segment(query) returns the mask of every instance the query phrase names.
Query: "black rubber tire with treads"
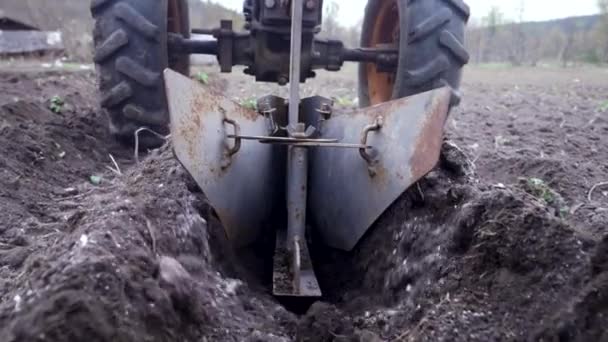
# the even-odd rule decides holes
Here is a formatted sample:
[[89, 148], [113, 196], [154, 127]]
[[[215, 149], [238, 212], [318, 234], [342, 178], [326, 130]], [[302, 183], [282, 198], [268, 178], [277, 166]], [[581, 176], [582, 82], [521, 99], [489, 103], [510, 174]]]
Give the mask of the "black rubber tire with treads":
[[[133, 143], [135, 130], [145, 127], [162, 135], [167, 135], [169, 118], [167, 110], [167, 103], [162, 74], [163, 70], [170, 65], [167, 45], [168, 33], [168, 1], [177, 1], [181, 18], [180, 31], [187, 36], [189, 31], [187, 0], [91, 0], [91, 12], [95, 20], [94, 35], [95, 50], [94, 59], [97, 68], [101, 98], [101, 105], [109, 115], [111, 133], [120, 140], [129, 143]], [[164, 141], [152, 134], [142, 132], [139, 136], [139, 144], [144, 148], [152, 148], [160, 146]], [[180, 72], [187, 73], [188, 68], [181, 58]]]
[[[469, 55], [464, 46], [464, 35], [466, 23], [470, 14], [470, 8], [461, 0], [397, 0], [400, 15], [407, 12], [407, 18], [400, 17], [400, 32], [408, 32], [407, 36], [400, 33], [399, 42], [399, 65], [395, 77], [392, 98], [399, 98], [416, 94], [447, 85], [452, 87], [454, 95], [452, 101], [453, 106], [461, 100], [458, 91], [462, 74], [462, 67], [468, 63]], [[379, 5], [383, 0], [369, 0], [367, 5], [362, 29], [361, 46], [368, 47], [372, 30], [378, 11]], [[359, 70], [359, 95], [360, 105], [364, 107], [370, 105], [369, 90], [367, 86], [366, 66], [362, 63]]]

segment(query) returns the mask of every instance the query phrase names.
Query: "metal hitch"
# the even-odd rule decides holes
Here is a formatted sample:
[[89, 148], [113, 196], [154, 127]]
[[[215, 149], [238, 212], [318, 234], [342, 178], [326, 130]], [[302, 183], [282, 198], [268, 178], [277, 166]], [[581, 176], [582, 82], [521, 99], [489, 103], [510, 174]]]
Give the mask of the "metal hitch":
[[283, 296], [321, 296], [307, 247], [308, 229], [314, 229], [324, 244], [346, 251], [352, 250], [367, 230], [390, 205], [409, 187], [431, 170], [439, 159], [444, 124], [448, 114], [451, 92], [449, 88], [442, 88], [348, 113], [332, 113], [332, 101], [321, 97], [306, 98], [299, 102], [297, 124], [288, 124], [287, 112], [291, 109], [286, 100], [273, 96], [260, 99], [258, 103], [259, 112], [250, 110], [171, 70], [166, 70], [164, 74], [169, 105], [173, 146], [176, 156], [202, 189], [221, 221], [230, 240], [238, 247], [250, 244], [261, 234], [263, 228], [276, 221], [272, 215], [282, 208], [287, 209], [288, 223], [276, 228], [277, 236], [273, 293]]

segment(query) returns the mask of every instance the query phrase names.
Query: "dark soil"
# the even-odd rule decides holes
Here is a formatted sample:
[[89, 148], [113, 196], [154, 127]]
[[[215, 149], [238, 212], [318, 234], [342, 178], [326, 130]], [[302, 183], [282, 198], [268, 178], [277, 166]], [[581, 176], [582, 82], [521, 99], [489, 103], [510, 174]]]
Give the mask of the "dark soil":
[[[591, 187], [608, 179], [607, 153], [608, 114], [600, 110], [608, 85], [546, 77], [541, 80], [498, 80], [491, 74], [472, 74], [464, 88], [465, 102], [450, 118], [448, 137], [440, 165], [416, 186], [406, 192], [380, 219], [352, 253], [340, 253], [315, 244], [311, 251], [325, 297], [302, 315], [293, 314], [271, 296], [266, 277], [248, 273], [231, 250], [220, 225], [196, 185], [173, 158], [169, 145], [142, 158], [141, 164], [134, 164], [133, 151], [112, 142], [106, 131], [106, 119], [97, 107], [92, 74], [2, 73], [0, 79], [0, 341], [408, 341], [489, 341], [496, 340], [595, 341], [608, 340], [605, 328], [608, 324], [608, 187]], [[55, 95], [66, 102], [56, 114], [50, 110]], [[255, 249], [251, 259], [266, 259]]]

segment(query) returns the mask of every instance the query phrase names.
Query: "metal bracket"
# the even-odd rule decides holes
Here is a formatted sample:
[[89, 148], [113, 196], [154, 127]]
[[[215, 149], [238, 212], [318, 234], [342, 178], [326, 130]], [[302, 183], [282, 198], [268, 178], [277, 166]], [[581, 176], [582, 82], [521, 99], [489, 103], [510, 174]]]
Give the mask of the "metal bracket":
[[234, 130], [234, 135], [227, 135], [227, 138], [234, 138], [234, 145], [230, 146], [228, 142], [225, 143], [226, 150], [221, 162], [221, 168], [224, 169], [228, 168], [231, 164], [231, 159], [241, 148], [240, 126], [236, 121], [228, 118], [224, 118], [223, 123], [233, 126]]
[[283, 136], [285, 133], [288, 125], [287, 118], [287, 106], [284, 98], [272, 95], [268, 95], [258, 99], [257, 104], [258, 112], [268, 120], [270, 135], [275, 136]]
[[361, 139], [361, 145], [366, 147], [361, 147], [359, 150], [361, 157], [365, 160], [368, 165], [368, 170], [371, 178], [376, 175], [376, 170], [375, 166], [378, 160], [375, 157], [377, 156], [370, 154], [367, 150], [367, 143], [368, 137], [370, 132], [378, 131], [382, 128], [383, 120], [382, 115], [376, 118], [374, 123], [366, 126], [363, 131]]
[[234, 134], [230, 135], [227, 136], [230, 138], [234, 138], [234, 146], [231, 147], [227, 144], [226, 143], [228, 157], [232, 157], [234, 155], [240, 150], [241, 146], [240, 126], [239, 125], [236, 121], [228, 118], [224, 118], [223, 122], [227, 124], [232, 125], [234, 128]]

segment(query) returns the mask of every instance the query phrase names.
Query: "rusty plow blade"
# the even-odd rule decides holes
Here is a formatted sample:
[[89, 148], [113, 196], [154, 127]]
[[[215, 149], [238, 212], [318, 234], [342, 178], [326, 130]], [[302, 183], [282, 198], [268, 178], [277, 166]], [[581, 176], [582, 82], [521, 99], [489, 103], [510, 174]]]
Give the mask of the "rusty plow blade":
[[[451, 90], [445, 87], [417, 95], [392, 101], [350, 113], [334, 116], [320, 124], [321, 138], [335, 138], [346, 144], [365, 144], [370, 146], [357, 152], [326, 148], [312, 149], [310, 165], [308, 203], [312, 224], [321, 236], [325, 244], [335, 248], [348, 251], [354, 247], [368, 229], [389, 206], [409, 187], [432, 170], [439, 160], [443, 137], [443, 129], [449, 110]], [[310, 122], [316, 119], [314, 115], [306, 120]]]
[[245, 143], [228, 138], [228, 134], [238, 134], [265, 135], [269, 131], [264, 117], [253, 111], [242, 107], [230, 100], [217, 94], [184, 76], [171, 70], [166, 70], [164, 74], [171, 122], [171, 136], [176, 157], [199, 185], [220, 219], [229, 238], [237, 248], [250, 244], [257, 238], [272, 215], [274, 202], [279, 186], [280, 168], [275, 167], [275, 146], [267, 144]]
[[[442, 88], [349, 113], [332, 114], [331, 100], [318, 96], [301, 100], [295, 118], [287, 117], [288, 107], [284, 99], [271, 96], [258, 100], [259, 113], [245, 108], [178, 73], [166, 69], [164, 73], [171, 121], [171, 135], [176, 156], [200, 187], [221, 221], [228, 237], [236, 248], [255, 242], [267, 226], [273, 228], [277, 235], [274, 262], [273, 291], [276, 296], [319, 297], [321, 293], [307, 245], [307, 238], [319, 236], [324, 244], [346, 251], [352, 250], [365, 233], [385, 210], [409, 187], [429, 172], [438, 163], [443, 135], [443, 127], [448, 115], [451, 89]], [[276, 227], [280, 212], [286, 212], [286, 220]], [[310, 234], [309, 229], [315, 229], [317, 234]]]
[[[176, 157], [195, 180], [216, 212], [230, 240], [235, 247], [243, 247], [255, 241], [264, 229], [275, 221], [274, 212], [284, 207], [284, 192], [286, 172], [286, 149], [283, 145], [294, 140], [283, 136], [271, 135], [276, 132], [276, 125], [285, 125], [283, 116], [277, 115], [272, 122], [257, 112], [244, 108], [230, 100], [171, 70], [166, 70], [164, 74], [171, 121], [171, 136]], [[305, 238], [304, 225], [290, 240], [285, 229], [277, 229], [276, 251], [274, 261], [274, 293], [279, 296], [310, 297], [320, 297], [321, 293], [311, 262]], [[269, 102], [284, 105], [284, 99], [268, 97]], [[298, 169], [299, 174], [306, 175], [306, 169]]]

